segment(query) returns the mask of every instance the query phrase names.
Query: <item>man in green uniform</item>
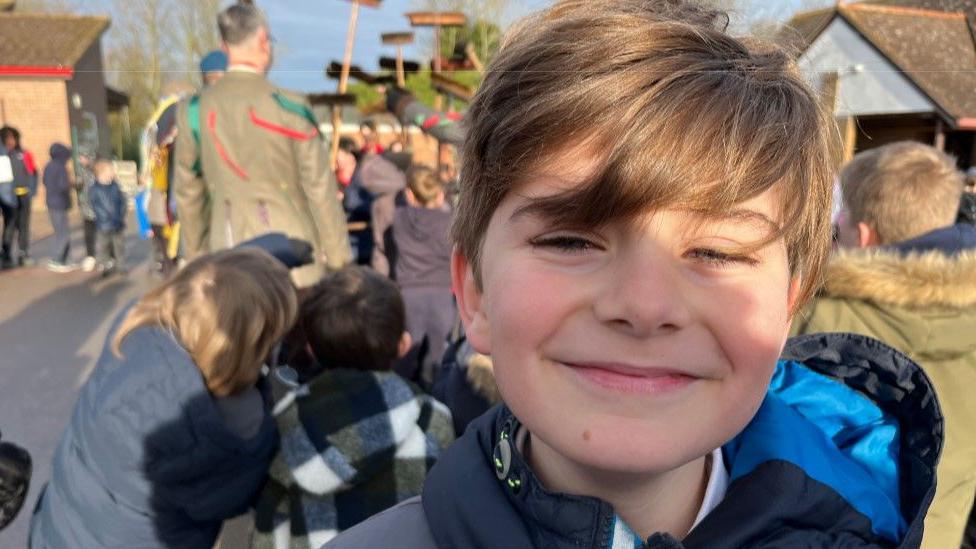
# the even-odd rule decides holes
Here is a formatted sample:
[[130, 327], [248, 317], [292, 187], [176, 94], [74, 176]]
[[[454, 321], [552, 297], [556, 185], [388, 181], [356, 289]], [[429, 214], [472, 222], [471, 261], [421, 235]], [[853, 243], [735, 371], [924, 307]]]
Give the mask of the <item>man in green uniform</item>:
[[317, 282], [328, 268], [335, 269], [349, 262], [351, 257], [344, 214], [338, 199], [338, 190], [327, 156], [327, 149], [304, 97], [281, 90], [267, 80], [266, 73], [271, 63], [271, 40], [264, 15], [254, 6], [236, 4], [224, 10], [218, 18], [223, 45], [229, 56], [228, 71], [222, 79], [202, 92], [198, 103], [186, 115], [192, 130], [181, 134], [199, 134], [199, 167], [205, 177], [177, 181], [175, 190], [184, 251], [189, 261], [203, 253], [227, 248], [261, 234], [273, 231], [310, 242], [314, 250], [315, 264], [291, 271], [298, 287], [307, 287]]
[[[220, 49], [210, 52], [202, 58], [199, 66], [203, 83], [203, 87], [199, 92], [182, 96], [176, 106], [175, 122], [177, 127], [171, 159], [172, 175], [167, 198], [176, 196], [175, 189], [182, 184], [197, 188], [204, 185], [200, 155], [199, 98], [203, 90], [217, 83], [226, 72], [228, 63], [227, 54]], [[179, 254], [179, 241], [180, 237], [178, 212], [174, 210], [169, 221], [169, 232], [166, 253], [169, 260], [174, 260]], [[168, 200], [167, 205], [173, 205], [173, 201]]]

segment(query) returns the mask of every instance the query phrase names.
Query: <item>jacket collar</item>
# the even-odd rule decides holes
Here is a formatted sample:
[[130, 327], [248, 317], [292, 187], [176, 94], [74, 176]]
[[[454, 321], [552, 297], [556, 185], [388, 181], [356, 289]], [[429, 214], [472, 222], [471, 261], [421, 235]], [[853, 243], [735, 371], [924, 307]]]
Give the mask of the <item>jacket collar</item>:
[[[503, 547], [516, 549], [538, 547], [565, 549], [584, 547], [604, 547], [612, 532], [614, 513], [611, 506], [595, 498], [548, 492], [541, 484], [516, 448], [514, 436], [521, 424], [504, 405], [499, 405], [477, 419], [431, 470], [423, 491], [424, 510], [439, 547]], [[459, 477], [465, 479], [464, 494], [457, 490]]]
[[904, 254], [914, 253], [919, 254], [937, 251], [950, 256], [966, 251], [976, 250], [976, 227], [967, 223], [961, 223], [934, 230], [914, 238], [891, 245], [889, 248]]
[[[513, 437], [520, 423], [506, 407], [500, 405], [479, 418], [431, 470], [423, 492], [424, 512], [439, 547], [605, 547], [612, 536], [614, 512], [610, 505], [595, 498], [547, 492], [517, 450]], [[871, 508], [855, 507], [850, 490], [842, 491], [814, 478], [800, 465], [769, 454], [745, 466], [730, 462], [744, 455], [740, 445], [749, 443], [749, 434], [761, 435], [759, 423], [777, 423], [781, 418], [773, 416], [757, 419], [739, 438], [740, 448], [729, 446], [722, 450], [734, 480], [724, 501], [681, 543], [668, 536], [657, 535], [648, 540], [647, 547], [721, 548], [746, 546], [775, 532], [782, 536], [783, 525], [790, 525], [788, 534], [805, 542], [822, 538], [822, 545], [811, 542], [810, 547], [831, 547], [831, 541], [845, 537], [891, 545], [875, 532]], [[911, 360], [879, 342], [857, 335], [803, 337], [790, 344], [783, 358], [791, 361], [809, 361], [811, 370], [825, 376], [832, 369], [838, 369], [843, 383], [875, 401], [886, 413], [900, 421], [897, 478], [903, 536], [897, 547], [910, 547], [919, 543], [923, 518], [934, 493], [934, 470], [942, 444], [942, 420], [930, 381]], [[779, 401], [771, 410], [778, 413], [786, 404]], [[871, 483], [861, 471], [858, 482]]]

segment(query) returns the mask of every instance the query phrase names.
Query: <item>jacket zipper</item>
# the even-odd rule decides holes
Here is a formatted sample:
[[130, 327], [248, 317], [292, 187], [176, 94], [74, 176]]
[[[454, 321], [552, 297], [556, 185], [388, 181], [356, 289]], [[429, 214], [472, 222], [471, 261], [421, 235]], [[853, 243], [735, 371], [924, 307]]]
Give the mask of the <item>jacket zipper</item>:
[[598, 519], [602, 531], [601, 534], [602, 538], [599, 545], [600, 549], [611, 549], [611, 545], [613, 540], [613, 520], [614, 514], [608, 504], [601, 504]]

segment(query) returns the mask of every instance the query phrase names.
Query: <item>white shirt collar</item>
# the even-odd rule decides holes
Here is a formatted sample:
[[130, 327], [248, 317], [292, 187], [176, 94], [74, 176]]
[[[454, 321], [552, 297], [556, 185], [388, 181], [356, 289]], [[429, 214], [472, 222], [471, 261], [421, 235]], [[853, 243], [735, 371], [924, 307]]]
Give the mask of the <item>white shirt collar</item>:
[[729, 476], [725, 466], [721, 449], [720, 447], [711, 453], [710, 458], [710, 474], [702, 504], [694, 522], [692, 529], [696, 526], [713, 510], [718, 506], [724, 498], [729, 484]]
[[233, 64], [228, 67], [228, 72], [243, 72], [257, 74], [261, 73], [254, 67], [249, 65], [239, 64]]

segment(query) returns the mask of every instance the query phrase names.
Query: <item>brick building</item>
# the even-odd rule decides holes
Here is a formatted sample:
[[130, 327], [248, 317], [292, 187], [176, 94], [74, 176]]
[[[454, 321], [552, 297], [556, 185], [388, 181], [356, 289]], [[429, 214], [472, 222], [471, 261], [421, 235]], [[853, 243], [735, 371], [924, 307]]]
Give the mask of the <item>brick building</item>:
[[49, 146], [55, 142], [74, 144], [80, 149], [103, 155], [110, 155], [112, 147], [108, 118], [108, 110], [120, 108], [127, 103], [126, 95], [107, 88], [104, 78], [101, 38], [111, 22], [108, 17], [23, 13], [12, 11], [0, 13], [0, 125], [11, 125], [21, 130], [23, 146], [34, 153], [40, 168], [47, 163]]

